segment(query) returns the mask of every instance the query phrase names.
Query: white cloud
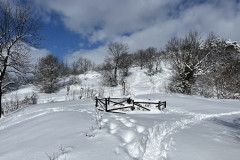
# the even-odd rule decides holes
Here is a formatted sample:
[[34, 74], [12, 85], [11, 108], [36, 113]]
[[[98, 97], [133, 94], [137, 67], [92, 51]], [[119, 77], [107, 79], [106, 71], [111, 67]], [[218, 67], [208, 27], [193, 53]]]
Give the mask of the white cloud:
[[[191, 30], [197, 30], [201, 32], [204, 38], [211, 31], [215, 32], [220, 36], [224, 38], [229, 38], [240, 42], [240, 34], [239, 30], [240, 22], [240, 3], [234, 0], [207, 0], [201, 3], [195, 1], [187, 0], [111, 0], [66, 0], [34, 0], [42, 7], [55, 12], [60, 15], [62, 21], [67, 28], [84, 36], [88, 39], [90, 43], [101, 42], [107, 43], [113, 41], [123, 42], [128, 43], [131, 52], [151, 46], [155, 47], [159, 49], [165, 45], [168, 40], [174, 36], [178, 36], [182, 37]], [[103, 60], [107, 52], [106, 47], [101, 47], [91, 50], [81, 50], [65, 57], [66, 61], [73, 61], [71, 58], [75, 59], [80, 56], [84, 56], [98, 62]], [[123, 36], [127, 34], [128, 36]]]
[[158, 48], [164, 47], [167, 42], [171, 38], [175, 36], [182, 37], [187, 34], [191, 30], [197, 30], [203, 34], [203, 39], [209, 32], [214, 31], [220, 36], [224, 38], [230, 38], [234, 40], [238, 40], [240, 43], [240, 34], [239, 30], [240, 22], [240, 10], [235, 7], [236, 4], [232, 1], [226, 1], [228, 2], [217, 5], [216, 6], [210, 3], [195, 5], [194, 6], [181, 11], [176, 17], [167, 19], [157, 22], [153, 25], [143, 30], [134, 32], [131, 36], [128, 37], [124, 36], [120, 36], [114, 40], [116, 41], [128, 43], [131, 51], [135, 51], [138, 49], [146, 48], [152, 46]]
[[107, 55], [107, 51], [106, 47], [103, 46], [96, 49], [90, 50], [80, 50], [75, 52], [71, 54], [69, 54], [64, 57], [64, 61], [68, 63], [69, 64], [71, 64], [76, 61], [81, 57], [89, 59], [96, 64], [101, 64], [104, 60]]
[[[66, 0], [34, 0], [34, 2], [41, 6], [41, 12], [43, 9], [47, 12], [53, 11], [60, 15], [62, 21], [66, 27], [73, 31], [81, 34], [87, 36], [90, 42], [105, 41], [111, 41], [126, 33], [134, 33], [144, 31], [163, 24], [173, 20], [178, 21], [177, 27], [171, 32], [173, 33], [179, 30], [195, 28], [203, 31], [214, 30], [221, 32], [229, 27], [235, 31], [235, 29], [239, 23], [240, 3], [238, 3], [234, 0], [207, 0], [203, 3], [197, 5], [197, 1], [175, 0], [100, 0]], [[223, 31], [228, 33], [231, 31]]]
[[33, 63], [36, 63], [38, 59], [46, 56], [51, 53], [49, 52], [51, 51], [49, 51], [45, 49], [39, 49], [32, 47], [30, 47], [31, 58]]
[[66, 27], [73, 31], [89, 37], [89, 40], [93, 42], [105, 40], [110, 40], [116, 38], [116, 37], [125, 33], [132, 33], [136, 31], [145, 29], [155, 24], [156, 21], [161, 21], [167, 18], [167, 16], [180, 0], [139, 0], [93, 0], [89, 1], [83, 0], [50, 0], [36, 0], [37, 3], [43, 6], [43, 8], [50, 9], [60, 15], [62, 20]]

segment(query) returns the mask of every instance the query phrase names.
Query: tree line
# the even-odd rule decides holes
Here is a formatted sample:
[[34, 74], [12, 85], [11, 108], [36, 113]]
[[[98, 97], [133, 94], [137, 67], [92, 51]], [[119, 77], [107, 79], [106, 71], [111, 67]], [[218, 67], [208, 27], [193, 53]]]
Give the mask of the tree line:
[[105, 62], [101, 65], [99, 69], [102, 73], [105, 85], [111, 86], [115, 86], [120, 83], [121, 83], [124, 78], [129, 75], [129, 68], [133, 66], [147, 69], [146, 74], [150, 76], [155, 74], [161, 72], [161, 62], [170, 63], [173, 76], [167, 88], [171, 93], [179, 93], [191, 95], [198, 95], [206, 97], [215, 97], [229, 99], [240, 99], [240, 45], [235, 41], [226, 40], [226, 39], [218, 37], [215, 33], [211, 32], [206, 39], [201, 39], [201, 34], [197, 31], [191, 31], [182, 38], [174, 37], [169, 40], [163, 49], [159, 51], [155, 47], [150, 47], [146, 49], [141, 49], [132, 54], [128, 53], [128, 45], [123, 43], [117, 43], [117, 42], [108, 44], [108, 49], [109, 57], [105, 59]]
[[161, 50], [151, 47], [144, 49], [140, 49], [133, 53], [128, 52], [129, 49], [128, 44], [115, 42], [107, 44], [107, 50], [108, 54], [103, 63], [99, 65], [95, 65], [91, 60], [81, 57], [70, 65], [67, 64], [61, 61], [55, 56], [51, 54], [45, 57], [39, 59], [35, 66], [34, 73], [35, 77], [32, 81], [39, 87], [42, 92], [49, 93], [54, 93], [61, 87], [58, 83], [61, 78], [71, 75], [75, 75], [84, 74], [88, 71], [92, 70], [100, 72], [102, 76], [102, 85], [114, 87], [122, 83], [125, 78], [130, 75], [129, 69], [132, 67], [139, 67], [146, 70], [146, 74], [150, 76], [161, 72], [161, 62], [170, 63], [173, 76], [167, 88], [171, 93], [179, 93], [191, 95], [200, 95], [206, 97], [211, 97], [239, 99], [240, 86], [239, 82], [240, 70], [240, 48], [236, 41], [231, 41], [220, 38], [213, 33], [210, 33], [206, 39], [202, 40], [200, 33], [197, 31], [190, 31], [185, 37], [181, 38], [174, 37], [167, 42], [165, 48]]

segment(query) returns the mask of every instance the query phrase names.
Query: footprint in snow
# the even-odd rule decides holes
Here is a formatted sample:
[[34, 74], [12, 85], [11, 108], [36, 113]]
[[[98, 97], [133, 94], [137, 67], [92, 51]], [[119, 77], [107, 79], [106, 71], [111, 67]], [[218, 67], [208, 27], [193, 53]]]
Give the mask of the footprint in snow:
[[121, 120], [119, 121], [127, 127], [133, 127], [135, 125], [129, 121], [128, 120], [123, 118], [119, 118], [118, 120]]
[[103, 119], [101, 120], [105, 123], [109, 121], [108, 119]]
[[108, 119], [102, 119], [101, 124], [103, 127], [108, 121]]
[[124, 130], [119, 132], [119, 136], [120, 136], [124, 143], [128, 143], [132, 142], [132, 141], [135, 137], [135, 135], [134, 131], [130, 130]]
[[116, 120], [123, 122], [127, 120], [126, 119], [121, 117], [115, 117], [115, 121]]
[[120, 154], [120, 150], [119, 147], [116, 147], [115, 150], [115, 152], [117, 155]]
[[127, 127], [133, 127], [135, 125], [133, 123], [129, 122], [124, 122], [126, 123], [122, 123]]
[[145, 129], [145, 127], [141, 126], [136, 126], [136, 129], [138, 133], [142, 133]]
[[117, 133], [118, 129], [118, 125], [114, 123], [110, 123], [109, 126], [109, 131], [112, 135], [113, 134]]
[[109, 128], [112, 130], [117, 128], [118, 126], [118, 125], [114, 123], [110, 123]]
[[131, 119], [129, 119], [130, 122], [135, 123], [136, 121], [137, 120]]

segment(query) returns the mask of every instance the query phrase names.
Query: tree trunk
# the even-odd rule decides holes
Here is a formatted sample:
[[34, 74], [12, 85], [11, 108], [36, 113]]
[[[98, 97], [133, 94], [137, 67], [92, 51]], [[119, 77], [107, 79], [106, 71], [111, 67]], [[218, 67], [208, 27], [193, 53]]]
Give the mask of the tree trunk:
[[4, 66], [2, 72], [1, 70], [0, 83], [0, 120], [1, 118], [3, 113], [2, 104], [2, 82], [4, 78], [5, 72], [6, 74], [6, 69], [7, 65], [5, 65], [7, 62], [8, 58], [7, 57], [4, 61]]
[[2, 83], [0, 83], [0, 119], [1, 119], [3, 111], [2, 108]]
[[114, 82], [115, 84], [113, 85], [117, 85], [117, 65], [114, 69]]

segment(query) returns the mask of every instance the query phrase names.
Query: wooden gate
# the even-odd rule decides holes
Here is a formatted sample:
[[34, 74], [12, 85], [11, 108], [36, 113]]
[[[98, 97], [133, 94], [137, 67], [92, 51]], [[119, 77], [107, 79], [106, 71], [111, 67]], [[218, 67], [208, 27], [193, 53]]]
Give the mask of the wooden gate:
[[[131, 110], [132, 111], [136, 109], [136, 108], [148, 111], [152, 111], [150, 107], [146, 107], [147, 105], [149, 106], [153, 105], [159, 109], [160, 110], [162, 110], [166, 108], [166, 101], [150, 102], [152, 101], [134, 101], [133, 99], [129, 98], [97, 98], [96, 96], [96, 108], [101, 111], [117, 113], [126, 113], [123, 111], [127, 111]], [[120, 111], [122, 112], [119, 112]]]

